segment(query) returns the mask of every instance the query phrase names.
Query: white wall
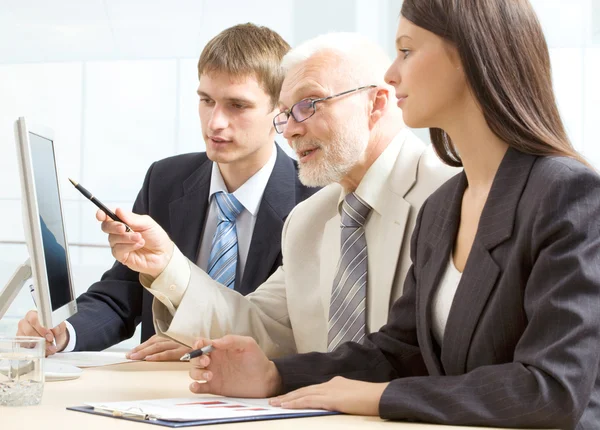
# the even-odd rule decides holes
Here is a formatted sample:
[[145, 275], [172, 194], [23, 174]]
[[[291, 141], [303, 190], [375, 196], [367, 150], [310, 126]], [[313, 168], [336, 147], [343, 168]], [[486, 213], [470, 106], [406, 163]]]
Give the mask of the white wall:
[[[94, 218], [95, 207], [82, 199], [67, 181], [67, 176], [77, 179], [110, 206], [130, 207], [141, 185], [145, 171], [153, 161], [170, 155], [203, 149], [196, 104], [196, 61], [204, 44], [221, 30], [235, 24], [249, 21], [270, 27], [279, 32], [293, 46], [318, 34], [329, 31], [359, 31], [377, 41], [394, 56], [394, 36], [401, 2], [397, 0], [229, 0], [225, 2], [206, 0], [0, 0], [0, 214], [0, 284], [4, 284], [19, 263], [27, 258], [21, 222], [19, 179], [16, 165], [12, 123], [19, 115], [54, 128], [68, 237], [71, 244], [85, 244], [71, 248], [77, 292], [81, 293], [112, 264], [110, 252]], [[533, 0], [533, 4], [544, 27], [551, 51], [556, 92], [562, 115], [574, 144], [599, 168], [600, 154], [592, 128], [600, 113], [600, 0]], [[17, 322], [33, 304], [24, 291], [0, 323], [0, 333], [14, 333]], [[417, 130], [421, 137], [428, 139], [426, 130]], [[137, 343], [134, 337], [126, 346]]]

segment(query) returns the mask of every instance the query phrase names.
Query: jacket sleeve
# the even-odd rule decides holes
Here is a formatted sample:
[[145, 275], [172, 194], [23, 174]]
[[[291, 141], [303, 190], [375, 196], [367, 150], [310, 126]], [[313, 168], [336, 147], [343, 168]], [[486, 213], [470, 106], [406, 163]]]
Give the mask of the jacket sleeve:
[[[218, 338], [231, 333], [250, 336], [255, 338], [265, 353], [270, 357], [275, 357], [295, 353], [296, 347], [288, 312], [285, 267], [285, 256], [283, 256], [284, 264], [253, 292], [245, 296], [216, 282], [202, 270], [188, 260], [190, 275], [188, 285], [184, 288], [185, 292], [176, 310], [170, 308], [155, 297], [153, 304], [153, 313], [156, 332], [190, 346], [198, 337], [211, 338]], [[285, 243], [287, 227], [293, 218], [293, 210], [288, 217], [282, 231], [282, 243]]]
[[[116, 261], [112, 267], [103, 274], [101, 280], [91, 285], [88, 290], [77, 298], [78, 312], [67, 320], [73, 325], [77, 339], [74, 351], [100, 351], [132, 336], [141, 320], [142, 312], [142, 299], [144, 290], [139, 281], [137, 273]], [[149, 209], [148, 205], [150, 180], [154, 164], [148, 170], [142, 187], [133, 206], [133, 212], [140, 214], [147, 214]]]
[[[523, 305], [528, 319], [528, 323], [515, 349], [512, 362], [478, 367], [462, 375], [450, 376], [416, 376], [392, 380], [384, 392], [379, 407], [381, 417], [387, 419], [415, 420], [454, 425], [476, 425], [512, 427], [572, 429], [576, 427], [589, 402], [597, 380], [600, 357], [600, 235], [598, 224], [600, 217], [600, 186], [598, 176], [590, 171], [571, 175], [557, 175], [540, 199], [531, 234], [532, 246], [526, 253], [533, 262], [530, 274], [526, 281]], [[392, 367], [400, 375], [404, 348], [398, 336], [410, 315], [402, 316], [403, 307], [396, 304], [390, 324], [383, 329], [383, 334], [372, 339], [373, 345], [354, 349], [362, 351], [373, 350], [369, 357], [376, 357], [376, 349], [400, 351], [396, 363], [377, 364], [393, 377]], [[324, 361], [331, 376], [335, 373], [335, 361], [331, 358]], [[338, 359], [337, 368], [346, 369], [352, 355], [346, 354], [345, 361]], [[384, 374], [378, 370], [368, 380], [380, 380]], [[393, 334], [394, 338], [387, 337], [385, 333]], [[313, 369], [321, 369], [314, 362]], [[289, 378], [284, 369], [284, 380]]]
[[600, 184], [596, 173], [588, 172], [571, 175], [557, 175], [553, 184], [549, 184], [533, 222], [532, 245], [526, 256], [534, 261], [526, 283], [523, 305], [528, 318], [528, 323], [515, 349], [513, 362], [479, 367], [463, 375], [409, 378], [392, 381], [384, 393], [380, 403], [380, 416], [389, 419], [414, 419], [448, 424], [571, 429], [576, 427], [588, 403], [598, 375], [600, 342], [600, 236], [598, 226], [600, 215]]

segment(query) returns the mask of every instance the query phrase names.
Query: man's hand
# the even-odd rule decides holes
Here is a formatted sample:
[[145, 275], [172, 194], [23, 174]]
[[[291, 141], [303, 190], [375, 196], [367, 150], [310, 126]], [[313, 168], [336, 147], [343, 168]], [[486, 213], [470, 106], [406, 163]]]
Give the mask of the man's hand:
[[164, 230], [150, 217], [146, 215], [139, 215], [117, 208], [115, 214], [134, 230], [126, 233], [125, 224], [111, 220], [101, 209], [96, 212], [96, 218], [102, 222], [101, 228], [103, 232], [107, 233], [112, 253], [116, 260], [127, 266], [134, 271], [156, 277], [164, 270], [171, 258], [174, 245]]
[[389, 382], [378, 383], [357, 381], [337, 376], [331, 380], [322, 384], [312, 385], [288, 393], [270, 400], [271, 406], [280, 406], [286, 409], [324, 409], [328, 411], [335, 411], [355, 415], [379, 415], [379, 402], [383, 393]]
[[159, 361], [178, 361], [185, 354], [190, 352], [191, 348], [187, 347], [169, 339], [156, 335], [155, 335], [136, 347], [126, 354], [126, 358], [134, 360]]
[[[52, 329], [44, 328], [40, 323], [37, 311], [32, 310], [27, 313], [24, 319], [20, 320], [18, 324], [17, 336], [26, 336], [41, 337], [46, 339], [46, 356], [53, 355], [54, 353], [62, 351], [67, 345], [69, 341], [69, 335], [64, 322]], [[55, 347], [51, 341], [56, 340], [56, 345]]]
[[194, 345], [194, 350], [210, 344], [216, 349], [209, 354], [191, 360], [193, 367], [190, 373], [191, 379], [207, 381], [204, 383], [193, 382], [190, 386], [190, 390], [195, 393], [208, 393], [234, 397], [258, 398], [271, 397], [281, 391], [281, 382], [279, 374], [273, 362], [268, 359], [252, 337], [229, 335], [222, 338], [210, 341], [200, 340]]

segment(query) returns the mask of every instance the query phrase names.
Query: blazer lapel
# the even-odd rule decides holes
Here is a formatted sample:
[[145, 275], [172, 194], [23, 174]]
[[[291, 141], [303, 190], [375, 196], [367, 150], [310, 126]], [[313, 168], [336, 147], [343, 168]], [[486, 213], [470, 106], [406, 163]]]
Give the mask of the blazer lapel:
[[417, 307], [417, 328], [419, 343], [422, 350], [422, 356], [431, 375], [443, 374], [442, 365], [434, 347], [432, 332], [432, 319], [431, 306], [433, 293], [438, 286], [447, 264], [451, 249], [454, 243], [459, 224], [462, 199], [467, 183], [465, 174], [463, 171], [458, 177], [454, 190], [448, 199], [447, 204], [437, 209], [434, 222], [424, 244], [429, 252], [429, 256], [418, 271], [421, 279], [417, 279], [418, 286]]
[[376, 243], [372, 245], [374, 251], [371, 255], [376, 256], [377, 260], [375, 265], [368, 265], [377, 268], [377, 284], [368, 286], [373, 289], [372, 294], [373, 299], [369, 304], [369, 332], [377, 331], [381, 327], [386, 324], [390, 306], [392, 288], [395, 283], [395, 277], [401, 249], [405, 234], [411, 206], [404, 198], [416, 182], [418, 162], [426, 147], [421, 141], [408, 132], [402, 144], [395, 163], [387, 182], [387, 186], [380, 197], [380, 203], [382, 208], [379, 232], [382, 235]]
[[196, 171], [183, 182], [183, 196], [169, 204], [169, 210], [171, 229], [171, 237], [185, 256], [195, 263], [196, 261], [208, 206], [209, 185], [211, 176], [212, 162], [208, 159], [200, 165]]
[[[340, 254], [340, 231], [341, 219], [338, 211], [337, 201], [336, 204], [332, 205], [331, 218], [325, 223], [319, 256], [321, 260], [320, 265], [320, 275], [319, 282], [321, 286], [322, 298], [321, 296], [324, 312], [324, 327], [328, 327], [329, 313], [331, 298], [331, 293], [338, 266]], [[327, 337], [325, 334], [325, 345], [327, 345]], [[343, 191], [340, 186], [340, 193]]]
[[[456, 375], [466, 373], [468, 351], [479, 320], [500, 274], [500, 269], [492, 258], [491, 251], [500, 244], [511, 237], [519, 202], [536, 157], [521, 153], [513, 149], [509, 149], [500, 165], [481, 215], [475, 239], [471, 250], [448, 317], [442, 348], [441, 358], [445, 372], [449, 375]], [[449, 244], [455, 243], [453, 237]], [[443, 267], [437, 269], [442, 271]]]
[[295, 198], [296, 192], [296, 169], [292, 161], [276, 143], [277, 158], [271, 175], [265, 189], [258, 213], [250, 246], [242, 281], [241, 283], [236, 281], [236, 290], [244, 295], [250, 293], [261, 283], [260, 281], [268, 278], [271, 269], [274, 265], [281, 251], [281, 233], [276, 234], [272, 232], [281, 232], [285, 219], [296, 204]]

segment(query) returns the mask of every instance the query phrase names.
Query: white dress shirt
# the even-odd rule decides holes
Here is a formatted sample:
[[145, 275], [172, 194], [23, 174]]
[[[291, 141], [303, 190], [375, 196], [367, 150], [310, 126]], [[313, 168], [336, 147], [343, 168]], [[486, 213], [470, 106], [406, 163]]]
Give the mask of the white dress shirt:
[[447, 267], [433, 298], [432, 307], [432, 326], [433, 334], [439, 346], [442, 346], [445, 330], [452, 303], [462, 276], [462, 273], [456, 269], [453, 260], [453, 253], [451, 252]]
[[[271, 156], [265, 165], [232, 194], [236, 197], [244, 208], [236, 220], [236, 228], [238, 240], [238, 259], [236, 273], [236, 279], [242, 279], [258, 212], [266, 186], [274, 168], [277, 156], [277, 149], [273, 143], [273, 150]], [[211, 250], [213, 237], [217, 227], [218, 208], [214, 194], [221, 191], [229, 194], [217, 163], [213, 162], [212, 166], [210, 186], [208, 201], [209, 205], [202, 234], [198, 256], [197, 265], [202, 269], [206, 271]], [[156, 281], [160, 280], [164, 282], [156, 282], [148, 290], [160, 300], [167, 303], [171, 306], [178, 306], [185, 290], [180, 288], [173, 288], [176, 283], [168, 276], [163, 277], [159, 276]], [[72, 325], [66, 320], [67, 329], [69, 336], [69, 343], [63, 351], [68, 352], [73, 351], [76, 343], [76, 333]], [[141, 280], [148, 275], [140, 275]]]
[[[242, 205], [243, 209], [236, 219], [236, 226], [238, 241], [238, 257], [236, 275], [236, 280], [242, 279], [257, 216], [265, 189], [275, 164], [277, 152], [275, 147], [267, 163], [254, 175], [250, 178], [240, 187], [232, 193]], [[211, 177], [209, 197], [209, 206], [201, 240], [200, 249], [196, 263], [202, 270], [207, 271], [213, 236], [216, 231], [218, 222], [218, 207], [214, 195], [218, 192], [229, 192], [226, 186], [217, 163], [213, 163]]]

